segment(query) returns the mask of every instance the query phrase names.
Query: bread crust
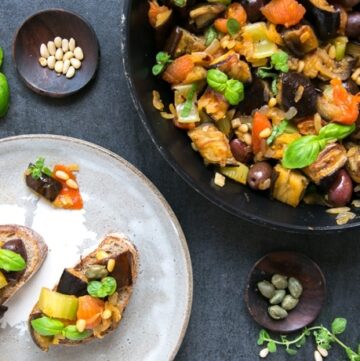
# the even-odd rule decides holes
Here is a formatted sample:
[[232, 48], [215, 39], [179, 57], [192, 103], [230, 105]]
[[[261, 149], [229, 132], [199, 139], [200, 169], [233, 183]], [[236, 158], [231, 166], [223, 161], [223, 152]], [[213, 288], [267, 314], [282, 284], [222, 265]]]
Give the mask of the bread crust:
[[42, 237], [36, 232], [28, 227], [12, 224], [8, 225], [0, 225], [0, 241], [4, 242], [14, 239], [22, 239], [27, 253], [27, 263], [25, 271], [17, 281], [9, 283], [7, 286], [0, 290], [0, 305], [7, 301], [10, 298], [35, 274], [41, 266], [47, 256], [48, 248]]
[[[99, 249], [100, 249], [110, 254], [109, 259], [128, 251], [132, 254], [131, 274], [133, 282], [131, 286], [127, 286], [117, 290], [119, 296], [117, 306], [122, 315], [129, 302], [133, 289], [133, 284], [137, 277], [139, 260], [137, 249], [129, 240], [126, 236], [118, 233], [112, 233], [105, 236], [95, 250], [80, 260], [78, 264], [73, 268], [77, 270], [82, 271], [92, 264], [99, 264], [99, 260], [97, 260], [96, 255]], [[48, 351], [49, 347], [54, 345], [49, 342], [49, 338], [42, 336], [35, 332], [31, 325], [31, 321], [34, 315], [36, 315], [41, 312], [36, 303], [30, 315], [28, 326], [33, 340], [39, 348], [44, 351]], [[59, 340], [59, 343], [66, 346], [75, 346], [93, 341], [98, 338], [93, 335], [81, 341]], [[119, 326], [121, 319], [118, 322], [114, 323], [106, 330], [102, 336], [104, 336], [115, 330]], [[52, 289], [56, 291], [57, 285]]]

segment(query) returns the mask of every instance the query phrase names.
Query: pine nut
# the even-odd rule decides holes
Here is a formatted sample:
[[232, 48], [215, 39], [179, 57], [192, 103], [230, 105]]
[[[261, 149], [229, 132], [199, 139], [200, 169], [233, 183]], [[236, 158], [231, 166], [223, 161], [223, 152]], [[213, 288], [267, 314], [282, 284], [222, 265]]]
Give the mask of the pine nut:
[[62, 48], [63, 52], [65, 52], [66, 53], [69, 49], [69, 43], [68, 39], [62, 39]]
[[328, 351], [325, 349], [319, 346], [317, 348], [318, 352], [322, 355], [320, 356], [327, 357], [328, 355]]
[[70, 60], [64, 60], [63, 66], [63, 70], [62, 72], [65, 76], [70, 66]]
[[62, 44], [62, 38], [60, 37], [55, 37], [54, 42], [54, 43], [56, 47], [57, 48], [61, 48]]
[[39, 60], [39, 62], [42, 67], [46, 67], [47, 66], [47, 62], [46, 58], [42, 57], [40, 57]]
[[102, 319], [107, 320], [105, 319], [109, 319], [112, 315], [112, 314], [111, 310], [107, 309], [105, 309], [102, 313], [101, 315]]
[[234, 128], [235, 129], [240, 127], [241, 125], [241, 120], [239, 118], [235, 118], [231, 120], [232, 128]]
[[48, 68], [52, 70], [53, 69], [55, 68], [55, 63], [56, 61], [55, 56], [52, 55], [48, 57], [47, 62]]
[[71, 58], [70, 61], [71, 65], [76, 69], [79, 69], [81, 66], [81, 61], [75, 58]]
[[73, 179], [69, 179], [66, 181], [66, 185], [70, 188], [74, 189], [78, 189], [78, 185]]
[[76, 327], [79, 332], [83, 332], [85, 330], [86, 326], [86, 320], [82, 319], [78, 319], [80, 320], [77, 320], [76, 325]]
[[305, 64], [306, 63], [302, 60], [300, 60], [298, 64], [297, 71], [299, 73], [300, 73], [304, 70]]
[[108, 253], [102, 250], [98, 250], [96, 254], [96, 259], [99, 260], [99, 261], [104, 259], [108, 257], [109, 255]]
[[65, 172], [61, 170], [59, 170], [55, 172], [55, 177], [57, 178], [65, 181], [69, 179], [69, 175]]
[[214, 184], [220, 187], [223, 187], [225, 184], [225, 177], [221, 174], [217, 172], [215, 174], [214, 180]]
[[115, 265], [115, 259], [109, 259], [107, 263], [107, 269], [110, 274], [114, 269]]
[[56, 50], [55, 56], [56, 60], [62, 60], [63, 58], [63, 54], [64, 56], [63, 50], [60, 48]]
[[277, 102], [276, 98], [273, 97], [269, 100], [268, 105], [270, 107], [274, 107], [277, 103]]
[[72, 163], [67, 165], [67, 169], [69, 169], [69, 170], [74, 172], [74, 171], [76, 172], [80, 170], [80, 169], [79, 165], [75, 163]]
[[267, 348], [265, 348], [261, 350], [259, 354], [259, 355], [261, 358], [265, 358], [267, 357], [269, 353], [269, 349]]
[[41, 57], [45, 58], [46, 60], [50, 55], [50, 54], [46, 45], [45, 44], [41, 44], [40, 49], [40, 53]]
[[62, 73], [63, 69], [63, 62], [62, 60], [58, 60], [57, 62], [56, 60], [55, 67], [56, 68], [54, 68], [57, 73]]
[[357, 79], [360, 75], [360, 68], [357, 68], [353, 73], [351, 76], [351, 79], [355, 81], [357, 80]]
[[81, 61], [82, 60], [84, 59], [84, 55], [82, 49], [80, 47], [76, 47], [74, 50], [74, 54], [77, 59]]
[[245, 133], [243, 137], [244, 142], [248, 145], [251, 145], [252, 143], [252, 138], [250, 134], [249, 133]]
[[66, 74], [66, 78], [71, 79], [75, 74], [75, 68], [72, 66], [70, 66]]
[[335, 59], [336, 55], [336, 49], [334, 45], [331, 45], [328, 52], [329, 56], [331, 59]]
[[317, 361], [323, 361], [323, 359], [320, 353], [318, 353], [320, 352], [316, 350], [314, 353], [314, 360]]
[[271, 130], [270, 128], [266, 128], [264, 129], [259, 133], [259, 137], [265, 139], [263, 138], [268, 138], [271, 134]]
[[69, 50], [73, 52], [74, 51], [76, 46], [75, 39], [71, 38], [70, 37], [69, 44]]
[[51, 56], [52, 55], [54, 56], [56, 52], [56, 50], [55, 43], [53, 41], [49, 41], [47, 44], [47, 48]]
[[247, 133], [249, 130], [249, 128], [247, 124], [241, 124], [239, 127], [240, 132], [245, 133]]
[[65, 53], [63, 57], [64, 62], [65, 60], [69, 60], [74, 57], [74, 55], [72, 51], [69, 51]]

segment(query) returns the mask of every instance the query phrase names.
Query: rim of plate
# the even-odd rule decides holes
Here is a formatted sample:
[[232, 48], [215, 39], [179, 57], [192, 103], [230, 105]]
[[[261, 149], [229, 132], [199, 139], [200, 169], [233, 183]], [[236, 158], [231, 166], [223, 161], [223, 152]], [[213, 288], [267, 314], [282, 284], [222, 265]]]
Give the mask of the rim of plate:
[[117, 161], [141, 180], [154, 194], [163, 206], [168, 214], [173, 225], [178, 233], [185, 262], [188, 277], [187, 281], [188, 285], [187, 291], [185, 316], [183, 322], [177, 342], [173, 348], [169, 355], [169, 360], [173, 360], [177, 354], [183, 341], [189, 322], [192, 308], [193, 294], [193, 275], [191, 259], [185, 235], [179, 222], [174, 212], [165, 198], [157, 188], [144, 174], [128, 161], [115, 153], [97, 144], [76, 138], [67, 136], [50, 134], [29, 134], [27, 135], [19, 135], [7, 137], [0, 139], [0, 144], [19, 140], [34, 139], [55, 140], [66, 141], [78, 144], [108, 156]]

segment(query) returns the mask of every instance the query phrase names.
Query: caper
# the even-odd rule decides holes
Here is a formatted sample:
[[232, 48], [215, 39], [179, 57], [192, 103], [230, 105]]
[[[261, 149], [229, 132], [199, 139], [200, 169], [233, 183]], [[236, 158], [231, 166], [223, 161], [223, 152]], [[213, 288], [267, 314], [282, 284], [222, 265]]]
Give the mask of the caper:
[[290, 277], [288, 281], [288, 288], [291, 295], [295, 298], [299, 298], [301, 295], [303, 291], [303, 288], [301, 284], [296, 278], [292, 277]]
[[279, 274], [274, 274], [272, 277], [271, 281], [273, 285], [274, 285], [276, 289], [283, 290], [287, 288], [288, 286], [288, 284], [287, 277]]
[[269, 299], [270, 299], [274, 296], [275, 292], [275, 288], [274, 287], [270, 282], [266, 281], [262, 281], [258, 283], [257, 286], [261, 294], [265, 297]]
[[268, 312], [271, 318], [278, 320], [286, 318], [288, 315], [287, 311], [281, 307], [277, 305], [273, 305], [268, 308]]
[[276, 290], [274, 295], [270, 300], [270, 304], [274, 305], [279, 304], [282, 302], [286, 294], [285, 290]]
[[281, 306], [284, 309], [288, 311], [289, 311], [295, 308], [297, 305], [299, 301], [299, 300], [290, 295], [286, 295], [283, 300]]
[[100, 279], [106, 277], [108, 274], [108, 272], [105, 266], [103, 265], [99, 265], [95, 264], [87, 267], [87, 268], [85, 271], [85, 276], [89, 279]]

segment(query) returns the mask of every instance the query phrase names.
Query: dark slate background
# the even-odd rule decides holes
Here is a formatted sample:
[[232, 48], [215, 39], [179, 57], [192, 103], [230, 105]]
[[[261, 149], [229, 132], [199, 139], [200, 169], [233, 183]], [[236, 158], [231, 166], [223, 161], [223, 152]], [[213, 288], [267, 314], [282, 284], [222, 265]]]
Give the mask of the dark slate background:
[[[277, 250], [295, 250], [303, 252], [316, 260], [327, 277], [328, 293], [326, 304], [318, 321], [328, 325], [336, 315], [349, 319], [348, 331], [340, 337], [355, 348], [360, 342], [360, 264], [360, 251], [359, 232], [328, 235], [295, 235], [269, 230], [246, 222], [226, 213], [204, 199], [180, 179], [162, 158], [142, 126], [133, 106], [123, 72], [120, 43], [122, 2], [113, 0], [40, 1], [26, 0], [2, 0], [0, 6], [0, 45], [4, 48], [5, 60], [3, 70], [8, 77], [11, 89], [11, 108], [6, 118], [0, 120], [0, 137], [31, 133], [47, 133], [67, 135], [84, 139], [105, 147], [119, 154], [139, 168], [160, 190], [173, 208], [183, 228], [187, 238], [192, 259], [194, 275], [194, 295], [192, 315], [186, 336], [176, 360], [185, 361], [219, 360], [223, 361], [238, 360], [247, 361], [258, 360], [259, 347], [255, 345], [259, 328], [251, 319], [244, 305], [243, 295], [247, 274], [253, 263], [267, 252]], [[98, 36], [101, 48], [101, 62], [96, 80], [82, 92], [65, 100], [47, 99], [33, 93], [24, 86], [17, 75], [11, 57], [11, 48], [15, 31], [25, 18], [37, 11], [53, 7], [61, 7], [78, 12], [90, 21]], [[313, 360], [314, 345], [310, 342], [295, 358], [282, 352], [268, 357], [269, 360]], [[336, 346], [328, 360], [337, 361], [345, 360], [346, 356]]]

